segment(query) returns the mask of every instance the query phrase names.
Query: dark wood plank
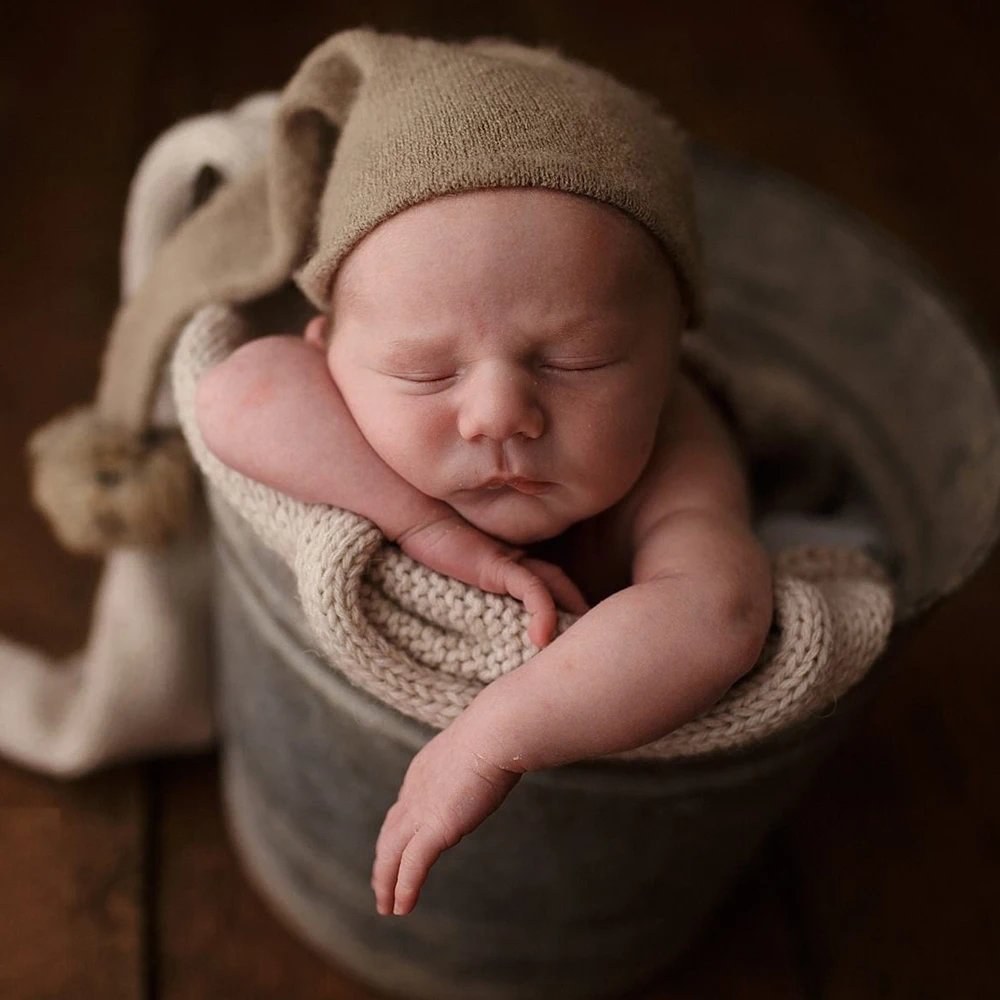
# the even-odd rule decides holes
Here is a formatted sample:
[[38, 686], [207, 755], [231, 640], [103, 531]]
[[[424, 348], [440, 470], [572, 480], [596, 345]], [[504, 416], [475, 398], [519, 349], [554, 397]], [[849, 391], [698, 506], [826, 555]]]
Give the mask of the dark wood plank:
[[144, 801], [138, 768], [122, 768], [65, 786], [5, 765], [0, 766], [0, 955], [0, 996], [17, 1000], [137, 1000], [145, 995], [143, 882], [145, 869]]
[[[21, 5], [5, 13], [0, 42], [0, 121], [4, 153], [0, 160], [0, 289], [5, 314], [0, 359], [0, 535], [0, 632], [60, 656], [80, 647], [85, 637], [98, 565], [71, 557], [60, 549], [28, 503], [23, 444], [30, 430], [56, 413], [91, 396], [107, 320], [117, 296], [117, 247], [124, 193], [132, 167], [134, 80], [141, 61], [142, 34], [129, 10], [99, 5], [84, 18], [59, 16], [58, 4], [47, 10]], [[0, 995], [17, 1000], [136, 1000], [144, 995], [144, 941], [145, 801], [140, 768], [123, 768], [67, 785], [0, 763]]]
[[223, 825], [216, 761], [203, 758], [158, 764], [160, 862], [153, 896], [156, 906], [153, 916], [160, 948], [155, 960], [155, 996], [161, 1000], [214, 1000], [228, 996], [244, 1000], [270, 1000], [277, 996], [316, 1000], [375, 1000], [379, 995], [357, 983], [315, 954], [274, 917], [243, 873]]

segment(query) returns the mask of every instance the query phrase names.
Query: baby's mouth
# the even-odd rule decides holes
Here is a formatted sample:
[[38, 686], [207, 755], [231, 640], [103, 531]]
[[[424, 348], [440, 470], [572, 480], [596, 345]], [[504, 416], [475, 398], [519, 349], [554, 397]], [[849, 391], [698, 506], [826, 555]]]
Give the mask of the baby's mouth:
[[554, 484], [549, 482], [532, 480], [520, 477], [495, 477], [476, 488], [480, 491], [497, 492], [509, 488], [528, 495], [542, 495], [550, 490]]

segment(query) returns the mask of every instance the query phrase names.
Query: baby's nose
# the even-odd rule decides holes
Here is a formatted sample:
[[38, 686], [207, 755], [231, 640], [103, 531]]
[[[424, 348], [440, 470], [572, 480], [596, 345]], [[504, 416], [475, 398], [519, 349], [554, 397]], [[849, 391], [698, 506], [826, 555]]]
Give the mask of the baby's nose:
[[495, 441], [504, 441], [519, 435], [531, 438], [538, 438], [544, 429], [544, 416], [535, 392], [535, 384], [529, 372], [510, 369], [494, 369], [475, 373], [467, 379], [463, 389], [458, 417], [458, 429], [463, 438], [470, 441], [482, 436]]

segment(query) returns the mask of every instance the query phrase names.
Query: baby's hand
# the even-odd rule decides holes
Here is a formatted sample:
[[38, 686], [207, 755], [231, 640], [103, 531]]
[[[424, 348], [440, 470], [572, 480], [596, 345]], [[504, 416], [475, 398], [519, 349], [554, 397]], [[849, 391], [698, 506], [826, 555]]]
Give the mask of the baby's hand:
[[395, 804], [388, 811], [378, 838], [371, 882], [379, 914], [407, 914], [413, 909], [430, 868], [444, 850], [453, 846], [497, 809], [520, 778], [522, 774], [505, 770], [492, 763], [460, 739], [454, 724], [430, 740], [411, 761]]
[[589, 608], [581, 592], [560, 567], [542, 560], [523, 557], [521, 550], [511, 549], [509, 553], [493, 559], [483, 567], [485, 571], [478, 584], [479, 588], [490, 592], [510, 594], [523, 602], [531, 617], [528, 628], [528, 636], [536, 646], [543, 647], [550, 642], [557, 623], [555, 601], [562, 609], [582, 615]]
[[560, 567], [544, 561], [525, 557], [523, 551], [507, 545], [479, 530], [450, 509], [447, 513], [402, 535], [397, 541], [404, 552], [430, 568], [491, 593], [509, 594], [522, 601], [531, 617], [528, 632], [530, 640], [539, 647], [548, 645], [556, 626], [556, 602], [565, 610], [579, 614], [585, 613], [589, 608], [582, 594]]

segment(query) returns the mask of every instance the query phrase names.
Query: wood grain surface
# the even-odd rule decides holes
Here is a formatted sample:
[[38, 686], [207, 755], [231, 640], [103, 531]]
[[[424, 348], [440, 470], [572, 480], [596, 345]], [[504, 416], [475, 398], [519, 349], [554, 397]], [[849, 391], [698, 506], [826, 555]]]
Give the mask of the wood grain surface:
[[[0, 631], [61, 656], [83, 645], [98, 566], [62, 553], [28, 503], [22, 444], [33, 427], [93, 394], [106, 328], [117, 298], [118, 246], [127, 184], [147, 144], [178, 118], [228, 106], [252, 91], [280, 87], [307, 51], [330, 33], [354, 25], [455, 37], [491, 34], [553, 44], [659, 96], [695, 136], [797, 176], [865, 213], [921, 256], [965, 302], [996, 344], [1000, 320], [995, 243], [1000, 226], [999, 19], [994, 6], [973, 0], [763, 0], [759, 3], [519, 2], [492, 4], [369, 2], [249, 4], [226, 0], [95, 3], [4, 4], [0, 46], [0, 291], [4, 308], [0, 378]], [[735, 888], [699, 943], [664, 981], [644, 993], [648, 1000], [985, 998], [998, 996], [995, 953], [1000, 942], [1000, 799], [995, 792], [1000, 590], [1000, 563], [995, 557], [965, 589], [935, 612], [897, 662], [863, 722]], [[181, 1000], [293, 997], [309, 1000], [361, 1000], [375, 995], [317, 958], [277, 922], [244, 879], [223, 829], [213, 756], [122, 767], [66, 784], [0, 762], [0, 999]]]

